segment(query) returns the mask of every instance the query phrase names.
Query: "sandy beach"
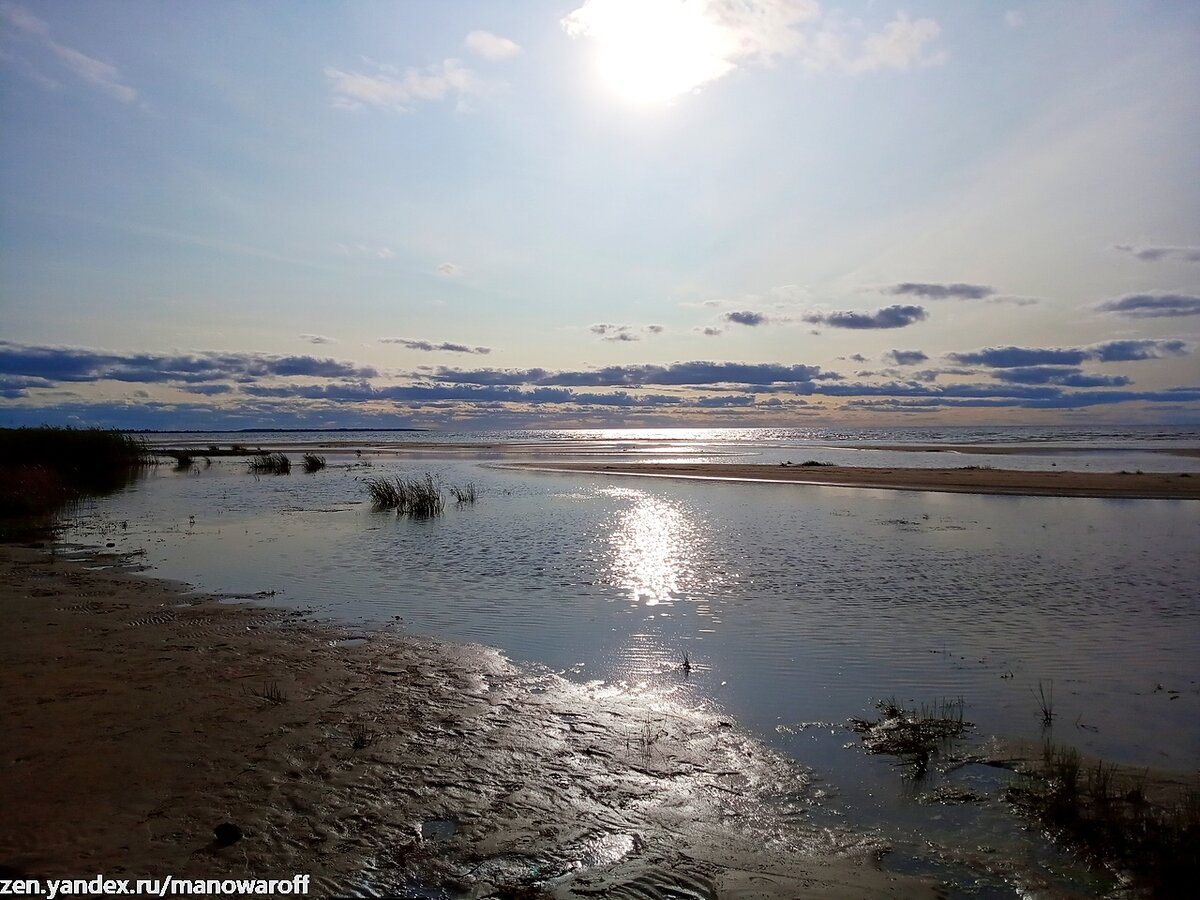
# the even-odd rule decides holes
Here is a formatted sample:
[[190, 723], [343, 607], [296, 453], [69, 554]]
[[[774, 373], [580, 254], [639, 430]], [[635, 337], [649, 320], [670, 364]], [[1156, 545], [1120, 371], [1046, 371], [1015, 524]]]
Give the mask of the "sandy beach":
[[[362, 886], [402, 895], [416, 884], [443, 885], [475, 898], [526, 888], [530, 897], [633, 896], [675, 885], [699, 897], [865, 897], [933, 895], [929, 882], [879, 871], [879, 843], [805, 823], [807, 774], [710, 709], [515, 667], [494, 651], [381, 631], [365, 634], [313, 623], [296, 613], [223, 601], [138, 575], [96, 570], [40, 550], [0, 546], [6, 628], [1, 631], [4, 755], [0, 771], [0, 864], [8, 877], [284, 877], [310, 873], [315, 897]], [[241, 840], [219, 847], [212, 828], [226, 822], [239, 826]], [[787, 796], [798, 814], [783, 816], [777, 797]]]
[[905, 490], [1071, 497], [1150, 499], [1200, 499], [1200, 478], [1184, 474], [1146, 473], [1109, 473], [1007, 470], [976, 467], [962, 468], [879, 468], [869, 467], [743, 464], [611, 463], [553, 462], [547, 463], [509, 463], [510, 467], [553, 471], [638, 476], [748, 481]]

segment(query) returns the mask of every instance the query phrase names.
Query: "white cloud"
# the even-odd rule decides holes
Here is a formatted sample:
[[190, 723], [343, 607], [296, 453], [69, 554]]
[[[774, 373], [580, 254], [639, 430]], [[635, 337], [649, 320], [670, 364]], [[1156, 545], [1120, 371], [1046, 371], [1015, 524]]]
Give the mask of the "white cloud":
[[466, 35], [465, 44], [470, 50], [479, 56], [490, 61], [500, 61], [512, 58], [521, 53], [522, 49], [516, 42], [485, 30], [475, 30]]
[[1004, 15], [1005, 24], [1010, 28], [1016, 29], [1022, 27], [1025, 23], [1025, 13], [1020, 10], [1012, 9], [1006, 11]]
[[926, 18], [913, 20], [901, 12], [880, 31], [869, 35], [862, 42], [862, 53], [850, 61], [848, 68], [859, 73], [888, 69], [906, 70], [916, 65], [930, 65], [942, 62], [945, 56], [940, 53], [928, 54], [925, 46], [940, 36], [940, 28], [935, 21]]
[[46, 22], [17, 4], [3, 1], [0, 5], [0, 16], [14, 27], [31, 34], [48, 35], [49, 28]]
[[400, 74], [394, 67], [374, 64], [374, 73], [350, 72], [327, 66], [324, 73], [332, 84], [335, 95], [334, 105], [340, 108], [357, 109], [366, 106], [404, 112], [412, 111], [419, 103], [440, 101], [449, 97], [457, 97], [460, 103], [469, 97], [487, 94], [490, 87], [458, 59], [447, 59], [421, 70], [410, 67]]
[[439, 265], [437, 271], [442, 275], [448, 277], [455, 277], [463, 273], [463, 268], [456, 264], [447, 262]]
[[323, 344], [336, 343], [336, 340], [327, 336], [316, 334], [301, 334], [297, 337], [304, 341], [314, 344]]
[[[0, 18], [15, 28], [33, 36], [65, 66], [76, 75], [111, 97], [125, 103], [132, 103], [138, 99], [138, 91], [125, 83], [116, 66], [95, 58], [49, 38], [49, 25], [43, 20], [17, 4], [9, 2], [0, 2]], [[42, 75], [34, 73], [34, 79], [47, 87], [57, 87], [56, 83]]]
[[47, 45], [65, 65], [79, 76], [110, 96], [122, 102], [130, 103], [136, 100], [138, 95], [136, 90], [123, 82], [119, 72], [115, 66], [96, 59], [64, 45], [51, 41]]

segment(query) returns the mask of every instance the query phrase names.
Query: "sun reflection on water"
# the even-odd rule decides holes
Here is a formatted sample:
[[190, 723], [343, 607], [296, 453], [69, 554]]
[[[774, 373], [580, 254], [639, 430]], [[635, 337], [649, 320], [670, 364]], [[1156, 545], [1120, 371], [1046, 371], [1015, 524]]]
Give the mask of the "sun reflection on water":
[[611, 534], [611, 574], [613, 582], [625, 589], [632, 603], [651, 606], [680, 599], [691, 599], [702, 583], [701, 568], [705, 538], [702, 530], [688, 513], [670, 500], [641, 490], [624, 488], [610, 488], [603, 493], [628, 502], [628, 506], [619, 513]]

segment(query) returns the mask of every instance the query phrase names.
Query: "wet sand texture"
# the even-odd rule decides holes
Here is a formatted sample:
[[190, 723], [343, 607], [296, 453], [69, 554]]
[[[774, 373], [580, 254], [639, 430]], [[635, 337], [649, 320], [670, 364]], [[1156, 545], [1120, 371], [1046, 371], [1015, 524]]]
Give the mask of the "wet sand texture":
[[759, 481], [853, 487], [969, 493], [1128, 499], [1200, 499], [1200, 476], [1158, 473], [1103, 473], [1060, 471], [1028, 471], [979, 468], [944, 469], [706, 463], [688, 464], [662, 463], [583, 463], [555, 462], [551, 464], [507, 462], [506, 466], [550, 471], [748, 481]]
[[[3, 748], [0, 752], [0, 864], [30, 877], [163, 876], [271, 878], [310, 872], [316, 897], [363, 885], [379, 891], [425, 882], [479, 897], [537, 882], [549, 897], [652, 897], [672, 886], [696, 898], [933, 896], [929, 882], [878, 871], [872, 860], [880, 848], [867, 839], [816, 829], [806, 822], [806, 774], [709, 710], [515, 667], [493, 651], [383, 632], [351, 647], [334, 643], [348, 633], [303, 621], [295, 613], [218, 603], [142, 577], [89, 571], [31, 550], [0, 546], [0, 584], [6, 627], [0, 631]], [[234, 822], [245, 836], [228, 846], [216, 846], [213, 827]], [[789, 797], [793, 814], [782, 813], [778, 798]]]

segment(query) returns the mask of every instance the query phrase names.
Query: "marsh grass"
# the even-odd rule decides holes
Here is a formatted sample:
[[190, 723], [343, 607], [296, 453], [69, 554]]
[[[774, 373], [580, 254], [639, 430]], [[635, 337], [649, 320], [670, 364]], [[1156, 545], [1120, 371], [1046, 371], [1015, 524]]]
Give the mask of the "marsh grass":
[[370, 478], [366, 480], [365, 484], [373, 502], [380, 509], [395, 509], [399, 515], [406, 515], [416, 518], [424, 518], [438, 516], [443, 512], [445, 501], [440, 489], [430, 474], [426, 473], [423, 477]]
[[326, 459], [323, 455], [319, 455], [306, 452], [303, 456], [303, 468], [305, 472], [311, 474], [326, 468]]
[[1081, 850], [1094, 860], [1125, 872], [1139, 890], [1156, 897], [1191, 897], [1200, 873], [1200, 795], [1191, 787], [1168, 798], [1150, 799], [1146, 770], [1124, 769], [1107, 761], [1084, 762], [1075, 748], [1045, 742], [1040, 767], [1026, 773], [1024, 781], [1010, 786], [1007, 796], [1019, 809], [1044, 825], [1061, 842]]
[[33, 516], [51, 514], [85, 495], [110, 493], [128, 485], [153, 461], [144, 443], [139, 439], [115, 430], [40, 427], [34, 428], [0, 429], [0, 517]]
[[254, 456], [247, 462], [250, 473], [257, 475], [267, 474], [276, 475], [283, 475], [290, 474], [291, 464], [289, 457], [282, 453], [276, 452], [272, 453], [265, 453]]
[[1034, 695], [1038, 703], [1043, 728], [1048, 728], [1053, 724], [1054, 714], [1053, 681], [1043, 682], [1039, 680], [1036, 694]]
[[356, 721], [349, 724], [349, 731], [352, 749], [356, 750], [360, 750], [368, 748], [377, 742], [381, 735], [361, 722]]
[[865, 747], [870, 753], [892, 755], [912, 766], [912, 777], [919, 779], [925, 777], [931, 760], [972, 725], [963, 718], [963, 701], [961, 697], [954, 700], [943, 699], [938, 703], [909, 708], [903, 706], [894, 698], [876, 703], [882, 717], [878, 720], [850, 719], [851, 727], [861, 735]]
[[469, 504], [475, 504], [477, 497], [477, 492], [475, 483], [471, 482], [463, 487], [453, 486], [449, 488], [450, 493], [458, 505]]
[[279, 686], [278, 682], [273, 681], [268, 683], [264, 684], [262, 688], [250, 688], [249, 693], [254, 697], [264, 701], [271, 705], [281, 705], [287, 701], [286, 695]]

